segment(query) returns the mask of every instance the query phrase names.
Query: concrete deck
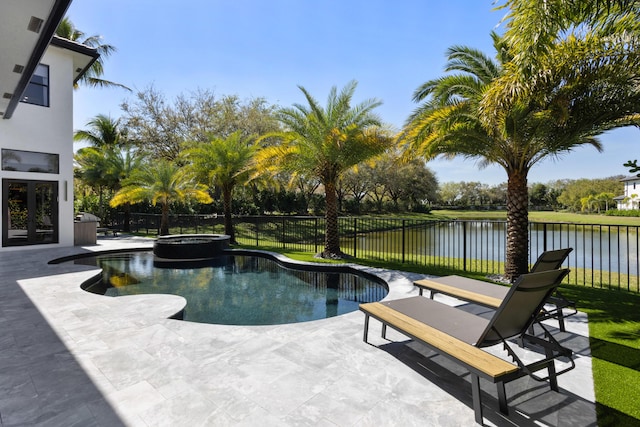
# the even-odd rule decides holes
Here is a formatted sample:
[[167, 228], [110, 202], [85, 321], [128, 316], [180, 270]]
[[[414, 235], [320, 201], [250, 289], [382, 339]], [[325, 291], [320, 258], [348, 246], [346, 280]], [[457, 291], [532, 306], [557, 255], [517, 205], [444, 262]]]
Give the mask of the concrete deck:
[[[48, 266], [48, 260], [74, 253], [119, 248], [150, 247], [149, 240], [121, 237], [100, 239], [97, 246], [0, 252], [0, 426], [337, 426], [448, 426], [475, 425], [468, 373], [389, 330], [387, 342], [379, 337], [380, 325], [372, 319], [369, 345], [362, 341], [364, 315], [360, 311], [333, 318], [296, 324], [252, 327], [199, 324], [167, 319], [185, 304], [181, 297], [164, 295], [111, 298], [81, 291], [80, 283], [97, 273], [95, 269], [69, 263]], [[506, 385], [511, 412], [508, 418], [498, 412], [494, 386], [482, 381], [485, 424], [501, 426], [531, 426], [596, 425], [593, 384], [586, 315], [568, 317], [566, 334], [555, 330], [560, 341], [577, 352], [577, 368], [559, 378], [561, 393], [550, 391], [547, 385], [525, 377]], [[391, 299], [418, 294], [411, 282], [425, 276], [367, 268], [389, 282]], [[439, 295], [438, 300], [452, 304], [456, 301]]]

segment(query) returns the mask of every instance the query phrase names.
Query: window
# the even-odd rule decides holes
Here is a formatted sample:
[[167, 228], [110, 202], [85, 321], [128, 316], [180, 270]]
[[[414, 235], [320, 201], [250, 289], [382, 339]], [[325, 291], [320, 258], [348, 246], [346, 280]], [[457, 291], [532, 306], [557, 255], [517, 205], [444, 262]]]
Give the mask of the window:
[[6, 149], [2, 149], [0, 154], [2, 158], [2, 170], [8, 171], [29, 172], [51, 173], [55, 174], [59, 173], [59, 154], [44, 153]]
[[41, 64], [39, 64], [36, 69], [24, 93], [22, 101], [26, 103], [48, 107], [49, 107], [49, 66]]

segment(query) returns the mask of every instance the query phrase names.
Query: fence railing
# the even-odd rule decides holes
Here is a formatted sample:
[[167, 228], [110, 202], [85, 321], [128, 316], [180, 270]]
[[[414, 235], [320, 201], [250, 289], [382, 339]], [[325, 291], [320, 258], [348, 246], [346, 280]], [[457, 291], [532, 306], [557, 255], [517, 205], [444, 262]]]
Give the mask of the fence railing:
[[[342, 251], [360, 259], [402, 263], [428, 267], [441, 267], [490, 274], [503, 274], [506, 249], [506, 222], [490, 220], [435, 220], [359, 217], [340, 217], [339, 226]], [[640, 243], [638, 226], [531, 222], [529, 226], [529, 255], [531, 265], [542, 251], [570, 247], [574, 249], [565, 265], [570, 268], [569, 283], [629, 290], [639, 292], [638, 279], [640, 275]], [[244, 216], [234, 218], [234, 227], [238, 243], [259, 247], [274, 247], [305, 252], [319, 252], [323, 249], [325, 222], [323, 217], [279, 216]], [[170, 217], [170, 234], [209, 233], [223, 234], [224, 230], [223, 217], [214, 215], [176, 215]], [[131, 231], [157, 234], [160, 227], [160, 216], [152, 214], [131, 214]], [[123, 220], [119, 215], [119, 227]]]

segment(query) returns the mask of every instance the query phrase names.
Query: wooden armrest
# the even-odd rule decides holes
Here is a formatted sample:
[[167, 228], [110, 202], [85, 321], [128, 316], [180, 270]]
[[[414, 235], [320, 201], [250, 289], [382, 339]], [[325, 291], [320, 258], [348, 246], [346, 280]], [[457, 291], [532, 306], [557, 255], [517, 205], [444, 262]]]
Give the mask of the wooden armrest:
[[502, 299], [500, 299], [466, 290], [450, 285], [440, 283], [427, 279], [423, 279], [414, 282], [414, 285], [429, 290], [441, 293], [467, 301], [476, 303], [484, 306], [496, 308], [500, 306], [502, 302]]
[[479, 348], [469, 344], [430, 326], [379, 303], [360, 304], [360, 309], [367, 314], [403, 333], [430, 346], [437, 351], [444, 353], [459, 361], [466, 366], [481, 372], [486, 376], [496, 379], [519, 370], [518, 366], [510, 363]]

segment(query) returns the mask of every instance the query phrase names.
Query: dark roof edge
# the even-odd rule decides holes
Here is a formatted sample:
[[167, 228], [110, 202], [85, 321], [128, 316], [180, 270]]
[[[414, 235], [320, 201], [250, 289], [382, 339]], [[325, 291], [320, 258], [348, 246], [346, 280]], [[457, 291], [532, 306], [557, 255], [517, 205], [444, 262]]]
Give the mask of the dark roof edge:
[[72, 0], [56, 0], [51, 13], [45, 24], [45, 26], [40, 33], [40, 37], [32, 54], [23, 72], [20, 80], [3, 116], [4, 119], [10, 119], [20, 100], [35, 70], [51, 40], [59, 24], [63, 18]]
[[629, 176], [624, 178], [620, 180], [622, 182], [638, 180], [640, 180], [640, 177], [636, 175], [632, 175], [634, 176]]
[[78, 81], [100, 56], [96, 48], [92, 48], [82, 44], [60, 37], [54, 35], [51, 41], [51, 45], [66, 49], [89, 57], [92, 59], [88, 63], [77, 76], [73, 82], [75, 86]]

